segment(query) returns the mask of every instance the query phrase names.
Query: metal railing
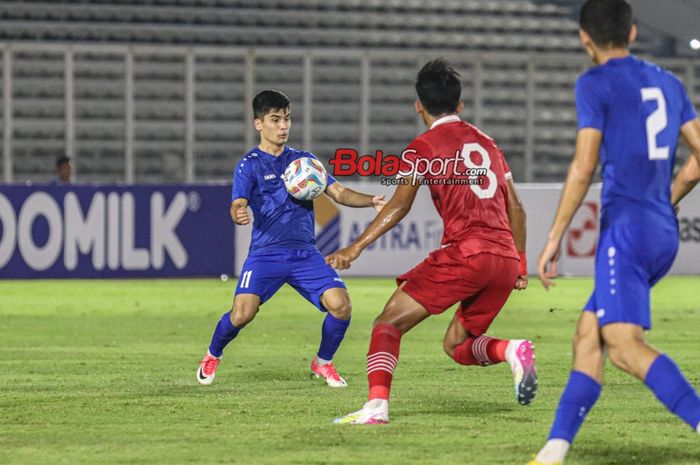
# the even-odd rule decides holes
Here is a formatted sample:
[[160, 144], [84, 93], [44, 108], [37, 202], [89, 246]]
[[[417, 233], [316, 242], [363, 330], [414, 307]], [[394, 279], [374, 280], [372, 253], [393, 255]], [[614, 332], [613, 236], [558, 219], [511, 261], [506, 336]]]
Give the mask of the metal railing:
[[[320, 146], [319, 140], [332, 137], [332, 133], [322, 137], [324, 122], [313, 117], [324, 108], [339, 115], [340, 126], [358, 127], [353, 140], [344, 140], [342, 145], [353, 144], [363, 153], [393, 144], [399, 149], [397, 140], [388, 140], [386, 136], [373, 136], [373, 125], [378, 125], [405, 138], [404, 143], [423, 129], [412, 108], [413, 97], [408, 97], [407, 89], [421, 64], [441, 54], [463, 72], [465, 117], [499, 141], [503, 141], [519, 166], [516, 170], [520, 180], [528, 182], [546, 179], [541, 163], [556, 163], [558, 150], [563, 156], [571, 153], [575, 124], [573, 116], [573, 86], [576, 75], [590, 66], [584, 54], [578, 56], [545, 54], [467, 54], [402, 50], [290, 49], [153, 46], [125, 46], [94, 44], [8, 43], [0, 45], [3, 54], [2, 65], [3, 180], [9, 183], [15, 181], [16, 164], [23, 162], [15, 158], [15, 84], [27, 76], [15, 76], [14, 65], [17, 56], [26, 53], [63, 55], [63, 153], [80, 165], [76, 135], [76, 56], [91, 54], [109, 56], [123, 64], [123, 182], [137, 182], [136, 169], [138, 158], [135, 152], [136, 132], [139, 122], [135, 116], [135, 58], [142, 56], [172, 56], [182, 60], [184, 92], [180, 98], [184, 109], [182, 121], [168, 123], [182, 125], [182, 180], [189, 182], [199, 181], [198, 166], [206, 155], [198, 154], [197, 132], [203, 124], [197, 119], [198, 87], [208, 85], [205, 78], [197, 78], [201, 65], [198, 60], [215, 57], [243, 60], [243, 77], [232, 84], [242, 89], [242, 105], [236, 107], [236, 123], [243, 128], [244, 140], [240, 141], [245, 150], [257, 143], [250, 103], [256, 91], [265, 86], [274, 86], [275, 76], [258, 76], [256, 69], [261, 59], [292, 60], [302, 73], [298, 85], [301, 95], [300, 104], [293, 103], [302, 110], [300, 147], [310, 150]], [[319, 84], [317, 75], [322, 63], [338, 61], [325, 84], [342, 91], [345, 71], [356, 73], [359, 66], [358, 92], [349, 97], [357, 102], [359, 111], [356, 115], [339, 105], [333, 109], [333, 98], [320, 102], [315, 96]], [[659, 60], [660, 64], [674, 70], [683, 79], [694, 103], [700, 94], [696, 80], [700, 65], [690, 60]], [[402, 108], [379, 123], [373, 123], [373, 112], [385, 106], [395, 105]], [[547, 146], [552, 155], [551, 160], [543, 156], [540, 146]], [[508, 116], [518, 110], [524, 117]], [[40, 107], [42, 98], [38, 93], [35, 99]], [[228, 178], [230, 172], [221, 173], [222, 180]], [[548, 100], [548, 93], [560, 95]]]

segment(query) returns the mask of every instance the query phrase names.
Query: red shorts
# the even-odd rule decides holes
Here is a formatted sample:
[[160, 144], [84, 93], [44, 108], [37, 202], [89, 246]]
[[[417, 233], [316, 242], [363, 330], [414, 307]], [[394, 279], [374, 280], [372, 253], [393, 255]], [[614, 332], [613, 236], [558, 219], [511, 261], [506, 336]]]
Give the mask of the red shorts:
[[396, 278], [399, 285], [406, 282], [402, 290], [423, 306], [430, 314], [440, 314], [456, 303], [461, 303], [455, 313], [464, 328], [472, 335], [479, 336], [485, 332], [503, 307], [513, 289], [519, 274], [519, 263], [517, 259], [484, 253], [464, 257], [457, 246], [450, 246], [434, 251], [422, 262], [406, 273]]

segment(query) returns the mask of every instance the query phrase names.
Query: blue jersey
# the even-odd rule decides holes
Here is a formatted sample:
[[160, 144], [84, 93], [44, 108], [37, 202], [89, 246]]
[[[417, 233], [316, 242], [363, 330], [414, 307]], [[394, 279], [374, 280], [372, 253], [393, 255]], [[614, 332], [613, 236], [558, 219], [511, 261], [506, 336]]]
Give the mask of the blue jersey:
[[631, 55], [623, 58], [612, 59], [599, 66], [595, 66], [579, 77], [576, 84], [576, 103], [579, 128], [595, 128], [603, 133], [600, 155], [603, 183], [601, 198], [602, 211], [601, 228], [622, 224], [653, 224], [675, 228], [676, 222], [670, 199], [671, 181], [680, 126], [697, 116], [681, 82], [672, 73]]
[[[313, 202], [296, 200], [286, 191], [282, 177], [289, 163], [296, 159], [306, 157], [316, 158], [313, 154], [284, 146], [283, 152], [278, 156], [267, 153], [256, 147], [244, 155], [235, 169], [233, 177], [232, 199], [245, 198], [253, 212], [254, 218], [252, 236], [249, 255], [258, 255], [281, 249], [315, 249], [315, 236]], [[329, 173], [328, 178], [329, 186], [336, 181]]]

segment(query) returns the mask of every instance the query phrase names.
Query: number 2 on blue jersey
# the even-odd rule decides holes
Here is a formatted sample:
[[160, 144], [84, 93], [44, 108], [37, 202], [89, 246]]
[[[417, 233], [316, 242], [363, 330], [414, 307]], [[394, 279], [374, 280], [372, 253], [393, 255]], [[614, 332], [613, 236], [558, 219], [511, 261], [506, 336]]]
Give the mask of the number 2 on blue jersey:
[[663, 93], [660, 88], [656, 87], [641, 88], [642, 101], [648, 101], [652, 100], [657, 102], [657, 109], [650, 114], [646, 120], [646, 126], [648, 150], [648, 158], [651, 160], [668, 160], [670, 153], [670, 148], [667, 146], [657, 147], [657, 135], [664, 130], [668, 124], [665, 98]]

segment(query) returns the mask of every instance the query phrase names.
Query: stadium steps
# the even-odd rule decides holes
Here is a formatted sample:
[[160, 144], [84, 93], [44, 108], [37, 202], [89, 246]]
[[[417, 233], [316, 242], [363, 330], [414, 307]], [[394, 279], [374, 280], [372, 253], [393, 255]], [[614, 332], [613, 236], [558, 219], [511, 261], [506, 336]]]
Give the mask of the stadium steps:
[[[495, 2], [487, 0], [232, 0], [59, 0], [51, 2], [0, 2], [0, 40], [158, 44], [294, 46], [361, 48], [428, 48], [414, 57], [399, 56], [371, 57], [369, 135], [370, 149], [399, 150], [422, 129], [413, 110], [415, 73], [422, 62], [438, 50], [573, 52], [580, 55], [576, 26], [565, 8], [516, 0]], [[123, 174], [124, 114], [124, 57], [117, 54], [74, 52], [76, 150], [82, 179], [105, 167], [107, 177]], [[208, 179], [229, 179], [232, 161], [248, 148], [243, 147], [247, 130], [244, 56], [197, 56], [195, 77], [196, 171]], [[134, 105], [138, 179], [156, 179], [158, 163], [175, 166], [173, 160], [184, 154], [184, 57], [135, 54]], [[56, 52], [21, 52], [15, 52], [14, 81], [16, 153], [15, 166], [23, 173], [32, 172], [21, 165], [52, 167], [52, 157], [63, 152], [63, 56]], [[359, 145], [361, 59], [323, 56], [313, 58], [312, 148], [326, 158], [338, 147]], [[554, 166], [536, 166], [547, 177], [556, 172], [562, 175], [567, 167], [556, 156], [556, 146], [571, 147], [575, 128], [572, 82], [583, 68], [583, 64], [538, 62], [535, 67], [535, 154]], [[493, 63], [488, 60], [482, 64], [481, 125], [508, 152], [512, 169], [520, 169], [525, 137], [527, 70], [523, 63]], [[291, 144], [299, 146], [303, 128], [303, 58], [281, 55], [255, 57], [255, 92], [270, 87], [280, 88], [292, 98], [294, 121]], [[475, 67], [471, 59], [453, 61], [462, 74], [466, 119], [473, 118]], [[700, 79], [696, 79], [696, 96], [700, 96]], [[168, 154], [164, 163], [156, 148]]]

